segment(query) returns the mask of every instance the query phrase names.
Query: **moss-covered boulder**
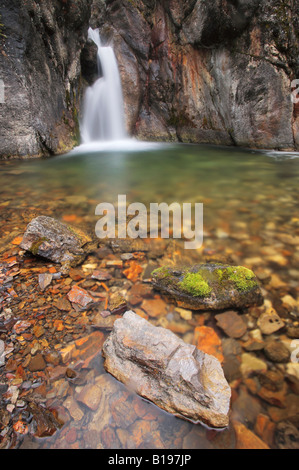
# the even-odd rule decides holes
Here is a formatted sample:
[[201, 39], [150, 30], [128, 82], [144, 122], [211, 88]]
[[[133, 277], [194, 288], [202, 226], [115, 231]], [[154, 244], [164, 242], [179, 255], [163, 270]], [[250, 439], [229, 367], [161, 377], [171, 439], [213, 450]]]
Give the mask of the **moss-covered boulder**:
[[255, 305], [261, 305], [263, 302], [262, 294], [256, 277], [252, 271], [247, 268], [240, 266], [233, 266], [222, 264], [199, 264], [188, 268], [178, 269], [164, 266], [152, 272], [152, 282], [155, 287], [175, 300], [178, 305], [186, 308], [190, 308], [194, 310], [209, 310], [240, 309]]

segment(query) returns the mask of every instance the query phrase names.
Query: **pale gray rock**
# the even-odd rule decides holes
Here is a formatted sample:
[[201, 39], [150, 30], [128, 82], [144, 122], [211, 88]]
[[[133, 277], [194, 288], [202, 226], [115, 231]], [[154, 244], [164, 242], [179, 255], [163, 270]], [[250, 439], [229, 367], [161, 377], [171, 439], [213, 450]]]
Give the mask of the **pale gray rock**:
[[104, 364], [106, 370], [129, 388], [158, 406], [178, 417], [194, 422], [201, 422], [211, 427], [218, 428], [227, 427], [229, 420], [228, 415], [229, 411], [231, 392], [230, 388], [224, 376], [220, 362], [214, 357], [199, 350], [194, 346], [186, 343], [169, 330], [159, 327], [155, 327], [132, 311], [127, 311], [123, 317], [115, 322], [113, 329], [103, 346]]

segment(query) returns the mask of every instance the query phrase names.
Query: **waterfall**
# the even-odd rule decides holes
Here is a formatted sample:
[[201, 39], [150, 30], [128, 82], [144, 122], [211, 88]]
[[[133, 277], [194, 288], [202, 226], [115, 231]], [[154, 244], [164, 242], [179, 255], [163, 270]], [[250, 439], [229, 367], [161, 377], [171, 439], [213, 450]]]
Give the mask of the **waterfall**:
[[124, 109], [121, 82], [116, 59], [112, 47], [102, 47], [100, 37], [99, 30], [94, 30], [89, 27], [88, 36], [98, 46], [98, 65], [99, 77], [97, 81], [87, 89], [84, 101], [83, 118], [80, 127], [82, 143], [87, 144], [99, 141], [115, 141], [127, 138], [124, 121]]

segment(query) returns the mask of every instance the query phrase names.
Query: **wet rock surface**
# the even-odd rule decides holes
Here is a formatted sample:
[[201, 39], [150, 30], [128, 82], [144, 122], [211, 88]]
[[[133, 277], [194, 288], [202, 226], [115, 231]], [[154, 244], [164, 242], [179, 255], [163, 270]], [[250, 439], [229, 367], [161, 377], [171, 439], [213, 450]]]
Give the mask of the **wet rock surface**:
[[111, 0], [104, 8], [101, 1], [94, 0], [95, 7], [92, 16], [92, 25], [100, 27], [102, 36], [115, 49], [122, 79], [128, 131], [141, 139], [150, 140], [196, 142], [263, 148], [298, 148], [298, 113], [289, 98], [291, 80], [298, 75], [297, 1], [291, 6], [280, 0], [276, 0], [270, 4], [266, 0], [259, 2], [226, 2], [225, 6], [218, 0], [212, 3], [190, 0], [183, 2], [172, 0], [166, 3], [143, 0], [139, 2]]
[[5, 89], [5, 102], [1, 104], [0, 117], [1, 137], [0, 158], [22, 158], [46, 156], [70, 151], [78, 140], [78, 114], [82, 93], [80, 81], [80, 54], [86, 40], [92, 0], [61, 2], [57, 0], [48, 0], [41, 3], [37, 1], [21, 2], [17, 0], [3, 0], [0, 7], [1, 29], [3, 33], [0, 38], [0, 70]]
[[175, 415], [195, 422], [201, 421], [212, 427], [221, 428], [228, 425], [228, 414], [231, 391], [223, 375], [220, 363], [216, 359], [185, 343], [170, 331], [162, 328], [157, 328], [131, 311], [125, 313], [122, 319], [115, 322], [113, 330], [103, 346], [103, 352], [105, 360], [104, 366], [107, 371], [142, 396]]
[[188, 269], [170, 268], [164, 266], [152, 272], [152, 281], [154, 286], [174, 299], [181, 306], [185, 308], [191, 308], [195, 310], [221, 310], [233, 308], [239, 309], [254, 305], [261, 305], [263, 301], [262, 295], [256, 278], [252, 271], [242, 267], [216, 264], [195, 265]]

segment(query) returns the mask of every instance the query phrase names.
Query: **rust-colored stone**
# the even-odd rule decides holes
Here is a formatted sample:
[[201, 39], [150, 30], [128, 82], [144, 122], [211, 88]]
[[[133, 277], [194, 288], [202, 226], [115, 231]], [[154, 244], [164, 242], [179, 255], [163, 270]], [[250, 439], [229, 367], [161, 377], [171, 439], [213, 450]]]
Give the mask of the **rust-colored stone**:
[[216, 333], [212, 328], [205, 326], [195, 327], [194, 333], [193, 344], [200, 350], [217, 358], [222, 363], [224, 359], [222, 348], [222, 344], [220, 339]]

